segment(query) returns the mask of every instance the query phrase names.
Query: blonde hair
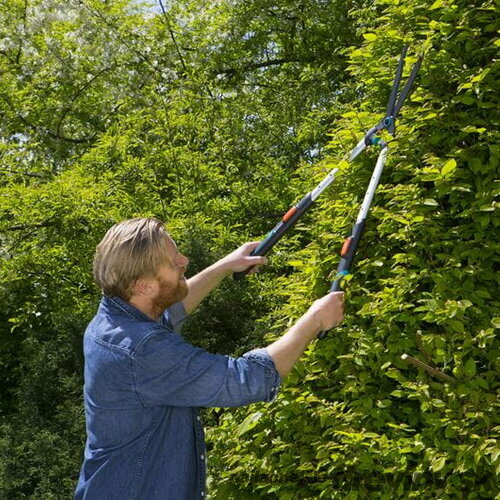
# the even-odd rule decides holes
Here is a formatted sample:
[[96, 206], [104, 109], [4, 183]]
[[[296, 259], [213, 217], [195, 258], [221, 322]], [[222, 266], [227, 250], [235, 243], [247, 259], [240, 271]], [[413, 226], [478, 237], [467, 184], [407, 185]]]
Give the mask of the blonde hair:
[[121, 222], [110, 228], [96, 249], [93, 265], [94, 279], [105, 295], [112, 296], [117, 296], [125, 300], [129, 299], [131, 295], [131, 289], [136, 280], [142, 277], [155, 277], [161, 264], [168, 260], [166, 240], [170, 237], [162, 222], [153, 218], [136, 218]]

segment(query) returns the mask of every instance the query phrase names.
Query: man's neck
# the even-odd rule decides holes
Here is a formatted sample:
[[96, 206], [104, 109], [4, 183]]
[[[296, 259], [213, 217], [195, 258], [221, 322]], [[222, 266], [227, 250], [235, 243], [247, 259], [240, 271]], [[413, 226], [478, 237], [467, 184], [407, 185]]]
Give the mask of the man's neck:
[[146, 298], [139, 296], [132, 296], [128, 301], [130, 304], [145, 314], [154, 321], [157, 321], [162, 314], [164, 310], [161, 310], [153, 303]]

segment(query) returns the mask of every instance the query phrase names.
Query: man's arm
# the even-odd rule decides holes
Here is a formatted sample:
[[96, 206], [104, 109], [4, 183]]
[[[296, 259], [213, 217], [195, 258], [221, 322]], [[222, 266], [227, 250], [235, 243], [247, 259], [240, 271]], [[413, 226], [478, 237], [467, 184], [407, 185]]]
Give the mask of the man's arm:
[[267, 351], [273, 360], [277, 371], [282, 379], [288, 374], [297, 360], [305, 350], [309, 343], [315, 339], [320, 331], [331, 329], [342, 321], [344, 314], [343, 292], [333, 292], [314, 302], [310, 308], [282, 337], [272, 344], [267, 347]]
[[194, 311], [199, 304], [212, 290], [216, 288], [225, 277], [230, 275], [235, 272], [244, 271], [249, 267], [256, 266], [251, 270], [249, 274], [258, 271], [259, 266], [267, 264], [267, 258], [260, 256], [250, 256], [251, 251], [258, 246], [259, 242], [251, 242], [243, 245], [233, 252], [197, 274], [188, 280], [188, 294], [182, 302], [188, 314]]

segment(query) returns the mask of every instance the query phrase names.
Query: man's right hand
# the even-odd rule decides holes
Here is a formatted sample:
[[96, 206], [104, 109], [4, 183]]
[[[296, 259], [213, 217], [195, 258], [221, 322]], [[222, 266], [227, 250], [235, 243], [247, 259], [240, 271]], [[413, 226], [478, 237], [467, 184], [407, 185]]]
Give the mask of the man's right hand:
[[344, 292], [332, 292], [315, 301], [304, 315], [305, 316], [310, 318], [317, 322], [319, 331], [327, 331], [341, 323], [344, 317]]
[[299, 357], [304, 351], [309, 343], [314, 340], [319, 332], [328, 330], [339, 324], [343, 320], [344, 314], [344, 292], [332, 292], [320, 299], [315, 301], [306, 313], [279, 339], [267, 347], [267, 351], [274, 361], [277, 370], [282, 378], [288, 374]]

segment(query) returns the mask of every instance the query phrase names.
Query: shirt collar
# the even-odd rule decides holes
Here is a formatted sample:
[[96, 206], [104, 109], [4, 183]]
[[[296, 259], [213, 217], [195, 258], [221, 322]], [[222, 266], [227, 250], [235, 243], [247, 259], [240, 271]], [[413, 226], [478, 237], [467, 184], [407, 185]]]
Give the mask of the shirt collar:
[[106, 308], [110, 310], [119, 310], [123, 312], [129, 316], [137, 320], [141, 321], [145, 321], [154, 322], [151, 318], [141, 311], [129, 303], [119, 297], [115, 296], [111, 296], [103, 295], [101, 300], [101, 304]]

